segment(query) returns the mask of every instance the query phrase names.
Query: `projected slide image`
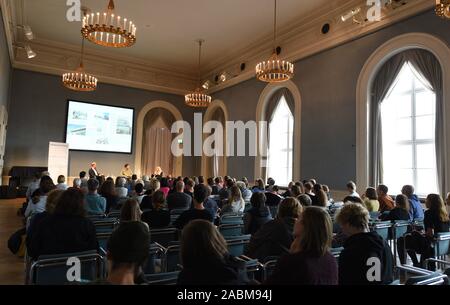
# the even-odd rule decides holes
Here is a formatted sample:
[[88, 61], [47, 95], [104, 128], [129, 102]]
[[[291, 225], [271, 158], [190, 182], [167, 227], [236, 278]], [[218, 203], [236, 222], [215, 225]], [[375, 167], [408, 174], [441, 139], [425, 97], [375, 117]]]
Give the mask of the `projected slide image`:
[[130, 135], [132, 134], [132, 130], [130, 122], [126, 119], [122, 118], [119, 118], [117, 124], [116, 133], [122, 135]]
[[97, 139], [96, 144], [104, 145], [108, 145], [109, 143], [109, 142], [108, 138], [99, 138], [101, 139]]
[[105, 121], [109, 121], [110, 115], [109, 113], [97, 113], [95, 116], [96, 119], [105, 120]]
[[68, 133], [72, 134], [70, 135], [86, 136], [86, 126], [84, 125], [77, 125], [69, 124], [68, 127]]
[[87, 113], [85, 112], [78, 111], [74, 111], [72, 114], [72, 119], [77, 120], [87, 120]]

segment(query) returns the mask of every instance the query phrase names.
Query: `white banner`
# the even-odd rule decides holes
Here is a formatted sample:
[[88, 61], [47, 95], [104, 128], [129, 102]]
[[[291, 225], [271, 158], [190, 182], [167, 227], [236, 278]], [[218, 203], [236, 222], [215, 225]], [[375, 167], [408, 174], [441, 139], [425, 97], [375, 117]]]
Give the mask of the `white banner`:
[[59, 175], [64, 175], [67, 181], [68, 174], [69, 160], [69, 144], [63, 143], [49, 142], [48, 165], [48, 170], [55, 184], [57, 184], [57, 179]]

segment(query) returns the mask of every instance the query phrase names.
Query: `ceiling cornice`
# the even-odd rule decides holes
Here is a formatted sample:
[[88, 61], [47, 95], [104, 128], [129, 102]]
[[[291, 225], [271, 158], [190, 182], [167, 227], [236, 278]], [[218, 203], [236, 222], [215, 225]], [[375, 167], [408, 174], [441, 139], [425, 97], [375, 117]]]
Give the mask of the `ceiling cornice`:
[[[339, 20], [340, 15], [353, 8], [365, 5], [366, 0], [351, 0], [336, 8], [324, 7], [305, 18], [280, 29], [278, 43], [283, 49], [281, 57], [293, 62], [368, 34], [394, 23], [434, 7], [431, 0], [408, 0], [408, 4], [394, 10], [385, 11], [381, 21], [361, 25], [353, 24], [351, 21], [344, 23]], [[117, 53], [88, 48], [86, 52], [85, 65], [88, 72], [96, 75], [101, 83], [108, 83], [130, 87], [183, 95], [197, 86], [196, 71], [189, 70], [117, 54]], [[72, 70], [77, 67], [80, 55], [79, 50], [80, 46], [39, 39], [29, 43], [39, 55], [30, 61], [23, 53], [14, 51], [13, 44], [23, 42], [22, 38], [11, 24], [18, 24], [25, 22], [26, 8], [23, 0], [0, 0], [12, 66], [15, 68], [58, 75]], [[264, 37], [256, 37], [254, 43], [237, 50], [204, 65], [203, 79], [213, 81], [216, 75], [224, 71], [233, 77], [226, 82], [215, 86], [208, 91], [213, 93], [247, 80], [254, 77], [254, 68], [259, 61], [268, 57], [273, 46], [271, 35]], [[330, 23], [331, 31], [326, 35], [321, 34], [321, 28], [324, 23]], [[246, 70], [240, 72], [240, 63], [246, 63]]]

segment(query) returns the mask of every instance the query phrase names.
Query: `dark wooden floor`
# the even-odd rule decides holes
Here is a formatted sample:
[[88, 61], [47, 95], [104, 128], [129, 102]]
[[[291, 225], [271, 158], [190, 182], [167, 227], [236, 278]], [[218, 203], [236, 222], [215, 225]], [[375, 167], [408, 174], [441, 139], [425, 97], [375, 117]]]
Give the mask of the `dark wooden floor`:
[[23, 226], [20, 218], [16, 214], [17, 210], [25, 199], [18, 199], [16, 200], [0, 200], [0, 285], [19, 285], [24, 284], [24, 259], [14, 255], [8, 250], [7, 243], [9, 237]]

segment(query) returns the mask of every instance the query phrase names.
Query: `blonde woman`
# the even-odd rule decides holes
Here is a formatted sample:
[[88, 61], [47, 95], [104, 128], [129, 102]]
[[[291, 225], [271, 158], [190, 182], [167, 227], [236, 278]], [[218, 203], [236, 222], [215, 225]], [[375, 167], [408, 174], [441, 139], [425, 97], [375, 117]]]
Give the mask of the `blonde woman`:
[[290, 254], [284, 256], [280, 259], [274, 272], [267, 283], [272, 284], [301, 285], [338, 285], [338, 270], [336, 260], [330, 252], [333, 230], [332, 221], [329, 215], [323, 208], [317, 207], [307, 207], [295, 224], [294, 233], [295, 239], [290, 248]]
[[222, 210], [222, 214], [229, 213], [240, 213], [244, 212], [245, 206], [245, 202], [243, 198], [242, 199], [242, 194], [238, 186], [237, 185], [233, 185], [230, 189], [230, 194], [228, 200], [228, 202], [223, 206]]

